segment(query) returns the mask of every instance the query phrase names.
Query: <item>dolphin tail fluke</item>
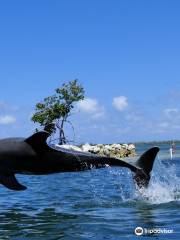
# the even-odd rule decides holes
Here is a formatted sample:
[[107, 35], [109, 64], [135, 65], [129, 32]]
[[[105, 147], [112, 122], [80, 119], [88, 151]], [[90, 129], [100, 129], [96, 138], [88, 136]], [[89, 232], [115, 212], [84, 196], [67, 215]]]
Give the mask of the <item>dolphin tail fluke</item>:
[[148, 186], [150, 179], [150, 174], [153, 167], [154, 161], [156, 157], [158, 152], [159, 152], [159, 148], [158, 147], [154, 147], [149, 149], [144, 153], [142, 154], [135, 164], [138, 168], [136, 172], [134, 178], [133, 176], [136, 186], [139, 188], [144, 188], [148, 187]]

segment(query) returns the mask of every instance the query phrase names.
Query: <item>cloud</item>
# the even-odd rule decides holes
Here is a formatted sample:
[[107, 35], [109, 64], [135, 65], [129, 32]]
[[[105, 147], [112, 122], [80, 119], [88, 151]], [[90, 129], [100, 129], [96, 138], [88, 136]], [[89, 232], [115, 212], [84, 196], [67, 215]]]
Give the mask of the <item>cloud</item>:
[[176, 108], [166, 108], [165, 110], [164, 108], [164, 112], [167, 117], [170, 117], [175, 116], [173, 115], [179, 113], [179, 110]]
[[164, 121], [164, 122], [159, 123], [158, 126], [161, 128], [165, 129], [169, 127], [169, 123]]
[[0, 110], [3, 111], [7, 109], [7, 104], [5, 102], [1, 101], [0, 102]]
[[104, 118], [105, 114], [105, 108], [99, 104], [97, 100], [95, 99], [89, 98], [85, 98], [85, 99], [78, 102], [77, 105], [78, 110], [85, 113], [91, 114], [91, 117], [94, 119], [99, 119]]
[[0, 116], [0, 124], [5, 125], [11, 124], [15, 122], [16, 122], [16, 118], [14, 116], [8, 115], [3, 115], [5, 116]]
[[115, 108], [119, 111], [124, 111], [128, 106], [128, 102], [126, 97], [124, 96], [117, 96], [119, 97], [114, 97], [113, 99], [113, 103], [112, 103]]
[[92, 116], [93, 119], [100, 119], [104, 118], [105, 114], [105, 110], [102, 108], [103, 109], [99, 109], [98, 112], [94, 113]]
[[78, 106], [79, 110], [83, 111], [84, 112], [91, 113], [95, 111], [96, 111], [97, 107], [98, 107], [98, 103], [96, 99], [86, 98], [83, 100], [79, 101]]
[[151, 131], [154, 133], [164, 134], [168, 134], [168, 137], [171, 136], [177, 132], [180, 128], [180, 123], [179, 125], [180, 119], [180, 110], [177, 108], [166, 108], [162, 110], [163, 113], [164, 114], [157, 118], [155, 122], [152, 122], [151, 127]]
[[142, 116], [139, 114], [135, 112], [130, 112], [125, 115], [125, 120], [127, 120], [127, 122], [133, 124], [131, 123], [135, 124], [139, 124], [138, 125], [144, 121], [143, 116]]

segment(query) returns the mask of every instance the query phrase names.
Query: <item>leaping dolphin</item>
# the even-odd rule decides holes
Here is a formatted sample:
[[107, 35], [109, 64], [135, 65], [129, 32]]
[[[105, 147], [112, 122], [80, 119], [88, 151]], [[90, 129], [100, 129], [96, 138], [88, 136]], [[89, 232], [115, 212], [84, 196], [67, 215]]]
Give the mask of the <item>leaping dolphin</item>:
[[24, 190], [27, 188], [19, 183], [15, 177], [15, 174], [27, 174], [40, 175], [56, 173], [63, 172], [70, 172], [88, 170], [94, 167], [95, 168], [105, 167], [107, 164], [111, 166], [117, 166], [129, 168], [134, 174], [134, 180], [137, 186], [142, 187], [147, 187], [150, 179], [150, 173], [152, 169], [154, 161], [159, 150], [159, 147], [154, 147], [145, 152], [138, 160], [134, 165], [121, 160], [115, 158], [105, 157], [100, 156], [93, 154], [83, 152], [68, 150], [62, 148], [58, 149], [51, 147], [46, 143], [49, 133], [45, 131], [40, 131], [25, 139], [23, 138], [9, 138], [0, 140], [0, 183], [6, 187], [12, 190]]

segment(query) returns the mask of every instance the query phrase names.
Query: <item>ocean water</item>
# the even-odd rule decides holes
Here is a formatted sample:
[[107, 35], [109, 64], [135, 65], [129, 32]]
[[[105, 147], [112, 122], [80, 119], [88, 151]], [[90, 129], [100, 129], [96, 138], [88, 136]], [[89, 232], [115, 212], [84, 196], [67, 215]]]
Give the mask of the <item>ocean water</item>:
[[[161, 150], [157, 158], [155, 163], [149, 188], [141, 194], [135, 189], [130, 170], [119, 168], [107, 168], [75, 173], [63, 173], [45, 176], [27, 176], [17, 175], [18, 180], [29, 188], [22, 192], [13, 192], [0, 185], [0, 240], [6, 239], [19, 240], [25, 239], [42, 240], [46, 239], [51, 240], [64, 239], [91, 240], [111, 239], [115, 240], [122, 239], [180, 239], [180, 151], [177, 146], [176, 155], [171, 160], [168, 151], [169, 146], [165, 144], [159, 144]], [[153, 145], [147, 144], [138, 144], [137, 149], [138, 155]], [[139, 237], [133, 232], [137, 226], [143, 228], [143, 234]], [[134, 159], [129, 160], [134, 162]]]

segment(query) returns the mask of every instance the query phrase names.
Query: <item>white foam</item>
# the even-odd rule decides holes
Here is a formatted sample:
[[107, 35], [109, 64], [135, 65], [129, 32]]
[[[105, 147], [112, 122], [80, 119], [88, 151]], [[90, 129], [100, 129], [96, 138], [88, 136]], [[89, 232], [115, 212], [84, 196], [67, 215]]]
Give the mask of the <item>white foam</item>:
[[[170, 162], [169, 162], [165, 164], [161, 161], [160, 157], [159, 159], [156, 159], [152, 174], [152, 175], [149, 187], [143, 192], [142, 197], [145, 200], [153, 204], [167, 203], [173, 201], [179, 201], [180, 199], [180, 177], [177, 176], [177, 171], [175, 165]], [[164, 160], [167, 161], [169, 160]]]

